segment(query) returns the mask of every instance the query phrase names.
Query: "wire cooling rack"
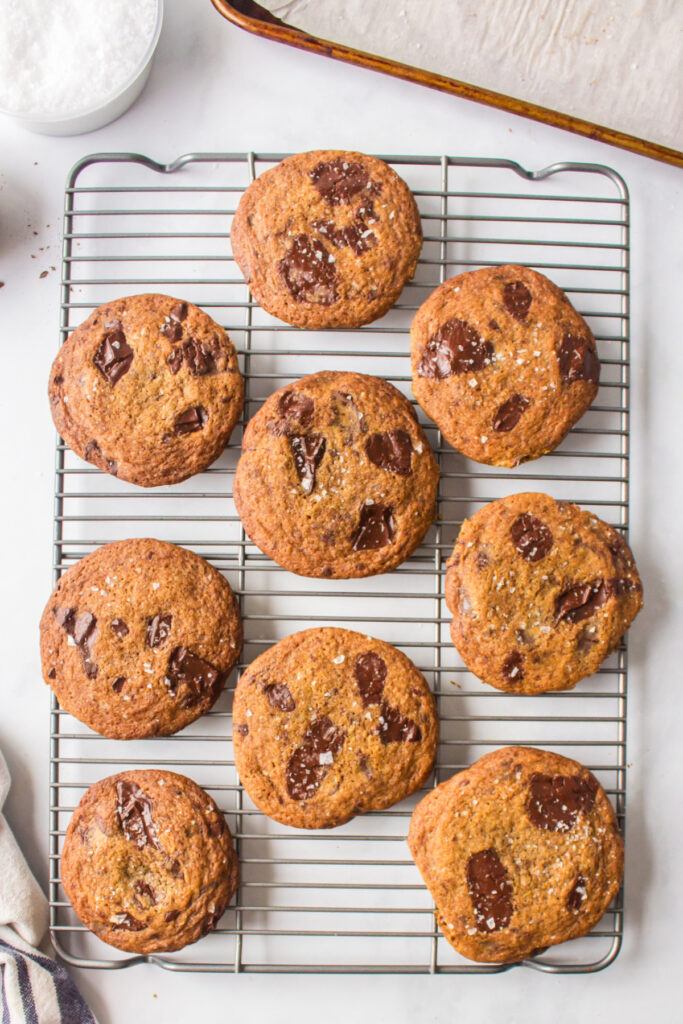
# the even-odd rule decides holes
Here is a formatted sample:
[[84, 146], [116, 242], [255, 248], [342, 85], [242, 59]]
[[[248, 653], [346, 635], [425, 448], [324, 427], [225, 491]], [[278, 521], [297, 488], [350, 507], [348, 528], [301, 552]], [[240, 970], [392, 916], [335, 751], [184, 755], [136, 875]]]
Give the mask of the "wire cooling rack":
[[[522, 490], [542, 490], [585, 506], [628, 534], [628, 406], [629, 209], [627, 188], [617, 173], [601, 165], [559, 163], [533, 173], [508, 160], [420, 156], [385, 157], [411, 185], [421, 210], [425, 240], [417, 275], [385, 318], [360, 330], [307, 332], [287, 327], [255, 306], [232, 258], [229, 237], [232, 214], [246, 185], [283, 154], [242, 154], [188, 154], [165, 166], [135, 154], [97, 154], [79, 161], [69, 178], [65, 199], [61, 332], [62, 340], [95, 306], [122, 295], [158, 290], [196, 302], [227, 327], [238, 349], [246, 381], [246, 420], [273, 390], [318, 368], [355, 369], [383, 376], [410, 395], [408, 330], [413, 313], [440, 281], [469, 268], [517, 261], [542, 270], [565, 290], [593, 327], [602, 361], [601, 389], [592, 407], [555, 452], [513, 470], [500, 470], [471, 463], [444, 444], [433, 425], [420, 416], [440, 462], [439, 518], [418, 551], [393, 574], [364, 580], [320, 581], [295, 577], [266, 558], [246, 539], [233, 505], [231, 487], [242, 436], [238, 428], [221, 458], [206, 472], [174, 487], [142, 490], [99, 472], [57, 444], [54, 532], [54, 577], [99, 545], [121, 538], [150, 535], [193, 548], [225, 573], [241, 602], [246, 639], [241, 668], [279, 638], [312, 625], [341, 625], [373, 634], [402, 648], [426, 675], [438, 699], [442, 734], [434, 785], [498, 746], [516, 743], [544, 747], [577, 758], [598, 774], [624, 825], [627, 658], [625, 645], [576, 690], [533, 697], [508, 695], [484, 685], [466, 670], [448, 639], [449, 616], [442, 597], [445, 565], [463, 519], [491, 499]], [[473, 964], [457, 956], [435, 927], [432, 902], [404, 845], [410, 814], [421, 794], [389, 810], [360, 817], [332, 831], [309, 832], [281, 827], [258, 812], [238, 784], [232, 756], [230, 707], [237, 671], [213, 711], [175, 737], [123, 742], [99, 738], [52, 702], [50, 759], [51, 931], [57, 952], [72, 965], [113, 969], [146, 961], [174, 970], [253, 972], [491, 973], [510, 968]], [[238, 893], [216, 931], [178, 953], [145, 957], [120, 954], [90, 934], [72, 913], [59, 880], [60, 851], [70, 815], [88, 785], [115, 771], [138, 766], [166, 767], [187, 774], [210, 792], [224, 811], [238, 847], [242, 875]], [[622, 942], [623, 906], [621, 896], [589, 936], [554, 948], [523, 965], [545, 972], [592, 972], [614, 961]]]

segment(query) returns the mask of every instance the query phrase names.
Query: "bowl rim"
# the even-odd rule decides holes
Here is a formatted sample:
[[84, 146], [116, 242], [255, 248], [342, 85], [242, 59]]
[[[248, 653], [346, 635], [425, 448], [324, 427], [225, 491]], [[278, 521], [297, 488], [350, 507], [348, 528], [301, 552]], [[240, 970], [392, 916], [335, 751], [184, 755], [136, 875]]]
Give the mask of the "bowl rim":
[[38, 111], [17, 111], [9, 110], [0, 105], [0, 113], [20, 121], [38, 122], [47, 125], [55, 125], [64, 124], [90, 116], [102, 110], [108, 105], [121, 96], [134, 83], [150, 62], [153, 57], [159, 42], [163, 20], [164, 10], [164, 0], [156, 0], [157, 6], [156, 22], [149, 45], [135, 71], [127, 78], [123, 84], [101, 101], [94, 105], [65, 115], [52, 115], [42, 114]]

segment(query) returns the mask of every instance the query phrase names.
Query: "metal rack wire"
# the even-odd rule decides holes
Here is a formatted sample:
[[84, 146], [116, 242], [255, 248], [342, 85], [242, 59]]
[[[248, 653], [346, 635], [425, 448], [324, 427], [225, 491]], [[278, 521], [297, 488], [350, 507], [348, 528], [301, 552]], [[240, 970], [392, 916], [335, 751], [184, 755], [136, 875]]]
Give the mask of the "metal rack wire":
[[[576, 757], [597, 773], [624, 824], [627, 661], [626, 645], [573, 691], [524, 698], [492, 690], [467, 672], [448, 639], [448, 613], [442, 598], [445, 563], [463, 519], [490, 499], [532, 488], [585, 505], [628, 534], [629, 406], [628, 394], [629, 208], [625, 182], [604, 166], [561, 163], [533, 173], [508, 160], [421, 156], [386, 156], [417, 195], [426, 240], [416, 276], [387, 317], [358, 331], [303, 332], [274, 320], [253, 303], [230, 253], [231, 216], [246, 184], [283, 154], [187, 154], [167, 166], [135, 154], [97, 154], [79, 161], [69, 176], [65, 199], [61, 339], [103, 301], [143, 291], [162, 291], [197, 302], [227, 327], [237, 346], [246, 380], [246, 420], [273, 389], [319, 368], [354, 368], [386, 377], [409, 395], [408, 330], [413, 313], [437, 283], [467, 268], [518, 261], [544, 271], [566, 291], [594, 329], [603, 367], [597, 401], [555, 453], [510, 471], [473, 464], [445, 445], [433, 425], [422, 420], [440, 462], [439, 518], [419, 550], [390, 576], [344, 581], [318, 581], [292, 576], [266, 558], [246, 538], [232, 503], [231, 484], [242, 435], [238, 429], [222, 457], [208, 471], [174, 487], [144, 491], [101, 473], [79, 460], [57, 440], [54, 528], [54, 578], [95, 547], [118, 538], [151, 535], [193, 548], [224, 572], [241, 600], [246, 639], [241, 668], [280, 637], [310, 625], [342, 624], [372, 633], [401, 647], [425, 674], [437, 695], [442, 727], [435, 784], [495, 747], [513, 743], [536, 745]], [[52, 702], [50, 782], [51, 930], [57, 952], [72, 965], [113, 969], [147, 960], [171, 970], [254, 972], [491, 973], [509, 968], [469, 963], [455, 954], [434, 925], [433, 905], [404, 844], [409, 817], [418, 796], [392, 809], [358, 818], [330, 832], [311, 833], [282, 827], [259, 814], [239, 786], [232, 757], [230, 707], [234, 676], [213, 712], [174, 737], [120, 743], [96, 736]], [[106, 775], [135, 765], [166, 767], [192, 776], [222, 807], [237, 843], [243, 874], [237, 897], [215, 932], [179, 953], [145, 957], [121, 955], [87, 932], [71, 911], [59, 881], [60, 849], [70, 814], [87, 786]], [[553, 949], [523, 965], [545, 972], [592, 972], [609, 965], [618, 954], [624, 925], [621, 896], [589, 936]]]

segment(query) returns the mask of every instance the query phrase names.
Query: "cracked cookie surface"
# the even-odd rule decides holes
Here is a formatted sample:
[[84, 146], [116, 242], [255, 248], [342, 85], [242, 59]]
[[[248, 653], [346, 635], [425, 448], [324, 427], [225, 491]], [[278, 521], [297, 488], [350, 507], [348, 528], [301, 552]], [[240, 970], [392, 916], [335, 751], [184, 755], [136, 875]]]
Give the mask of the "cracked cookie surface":
[[434, 518], [439, 467], [409, 402], [395, 387], [378, 378], [349, 372], [323, 371], [303, 378], [270, 396], [246, 427], [234, 484], [234, 501], [247, 534], [259, 548], [286, 569], [304, 576], [334, 578], [362, 577], [390, 571], [406, 559], [421, 542]]
[[243, 646], [241, 618], [234, 594], [222, 574], [193, 552], [154, 539], [134, 539], [107, 544], [79, 561], [61, 576], [47, 603], [40, 624], [42, 670], [45, 682], [53, 689], [61, 706], [94, 730], [110, 738], [126, 739], [175, 733], [213, 707]]
[[423, 676], [406, 656], [386, 642], [352, 631], [330, 627], [307, 630], [285, 638], [256, 659], [243, 674], [236, 689], [233, 710], [235, 763], [241, 782], [256, 806], [276, 821], [297, 827], [314, 829], [338, 826], [355, 815], [386, 808], [404, 799], [421, 786], [432, 771], [439, 736], [435, 701]]
[[420, 218], [412, 193], [396, 172], [380, 159], [355, 152], [324, 150], [293, 155], [260, 175], [247, 189], [239, 203], [232, 226], [231, 241], [234, 256], [257, 302], [268, 312], [289, 324], [306, 328], [358, 326], [376, 320], [390, 308], [415, 271], [422, 242]]
[[192, 943], [215, 928], [238, 884], [238, 861], [226, 821], [211, 797], [190, 779], [166, 770], [126, 771], [99, 781], [89, 789], [78, 804], [67, 829], [61, 860], [61, 875], [64, 889], [79, 919], [98, 937], [116, 948], [137, 954], [177, 950]]
[[474, 961], [493, 963], [515, 962], [538, 954], [550, 946], [586, 934], [600, 920], [619, 890], [623, 873], [623, 844], [614, 812], [602, 787], [591, 773], [576, 761], [537, 748], [507, 747], [488, 754], [426, 795], [413, 812], [408, 838], [409, 849], [437, 906], [436, 918], [447, 940], [460, 954]]
[[580, 680], [596, 671], [608, 654], [616, 648], [642, 606], [642, 585], [630, 548], [619, 533], [596, 516], [569, 502], [558, 502], [542, 493], [524, 493], [490, 502], [464, 523], [447, 566], [445, 598], [452, 615], [451, 638], [468, 668], [483, 681], [499, 689], [524, 694], [572, 688]]
[[164, 295], [146, 294], [122, 298], [101, 306], [67, 338], [52, 366], [48, 389], [53, 420], [58, 431], [73, 452], [102, 470], [121, 479], [145, 487], [175, 484], [207, 468], [222, 452], [242, 411], [244, 387], [234, 348], [226, 332], [196, 305]]
[[463, 273], [441, 284], [420, 307], [411, 326], [411, 357], [414, 395], [419, 403], [453, 447], [476, 462], [511, 467], [554, 450], [590, 405], [597, 394], [600, 369], [593, 333], [562, 291], [545, 276], [524, 266], [508, 265]]

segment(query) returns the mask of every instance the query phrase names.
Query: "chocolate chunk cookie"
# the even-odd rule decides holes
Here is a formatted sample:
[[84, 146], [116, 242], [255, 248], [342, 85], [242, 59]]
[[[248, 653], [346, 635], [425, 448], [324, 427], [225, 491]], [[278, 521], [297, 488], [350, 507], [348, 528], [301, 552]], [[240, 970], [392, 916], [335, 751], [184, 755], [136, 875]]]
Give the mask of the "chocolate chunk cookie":
[[45, 681], [54, 691], [61, 706], [98, 733], [111, 738], [128, 739], [154, 735], [168, 735], [182, 729], [212, 707], [239, 655], [242, 643], [241, 617], [233, 592], [222, 575], [196, 554], [171, 544], [147, 538], [109, 543], [85, 557], [61, 576], [46, 606], [40, 623], [42, 668]]
[[233, 740], [236, 765], [242, 784], [257, 807], [276, 821], [296, 827], [315, 829], [341, 825], [355, 815], [390, 807], [420, 788], [432, 771], [438, 738], [438, 721], [434, 699], [423, 676], [406, 656], [387, 643], [355, 632], [337, 628], [319, 628], [292, 634], [257, 658], [241, 678], [235, 691]]
[[243, 386], [235, 350], [225, 331], [197, 306], [164, 295], [148, 294], [119, 299], [99, 307], [65, 342], [53, 364], [49, 384], [51, 410], [58, 432], [76, 454], [108, 473], [144, 487], [174, 484], [203, 470], [220, 456], [243, 409]]
[[414, 395], [424, 410], [436, 423], [448, 442], [470, 459], [491, 465], [512, 466], [554, 450], [597, 395], [600, 366], [592, 332], [561, 290], [541, 274], [524, 267], [511, 265], [466, 272], [441, 284], [419, 309], [411, 328], [411, 354]]
[[390, 384], [377, 378], [355, 373], [326, 371], [310, 375], [270, 396], [247, 426], [234, 483], [234, 501], [247, 534], [259, 548], [286, 569], [304, 576], [343, 578], [369, 576], [396, 568], [420, 543], [434, 518], [439, 468], [408, 400]]
[[484, 681], [501, 690], [527, 694], [572, 688], [579, 680], [595, 672], [607, 655], [616, 648], [642, 606], [642, 585], [630, 549], [620, 534], [595, 516], [570, 503], [557, 501], [545, 494], [523, 493], [489, 503], [464, 522], [447, 569], [445, 599], [453, 615], [450, 636], [468, 668]]
[[62, 884], [77, 916], [98, 938], [120, 949], [137, 954], [177, 950], [197, 940], [216, 927], [238, 883], [238, 861], [225, 819], [210, 796], [188, 778], [167, 770], [126, 771], [99, 781], [86, 792], [75, 811], [66, 832], [61, 863]]
[[256, 301], [271, 314], [292, 325], [307, 328], [358, 326], [380, 318], [392, 305], [414, 273], [422, 243], [420, 218], [413, 196], [405, 182], [381, 160], [359, 153], [328, 150], [296, 154], [263, 173], [249, 186], [240, 201], [233, 222], [231, 238], [233, 252]]
[[575, 761], [547, 751], [520, 747], [507, 747], [490, 753], [425, 796], [413, 813], [408, 838], [409, 849], [437, 905], [437, 920], [448, 942], [462, 955], [472, 960], [491, 963], [515, 962], [530, 957], [547, 947], [586, 934], [601, 919], [620, 887], [623, 871], [623, 845], [615, 814], [603, 789], [588, 770]]

